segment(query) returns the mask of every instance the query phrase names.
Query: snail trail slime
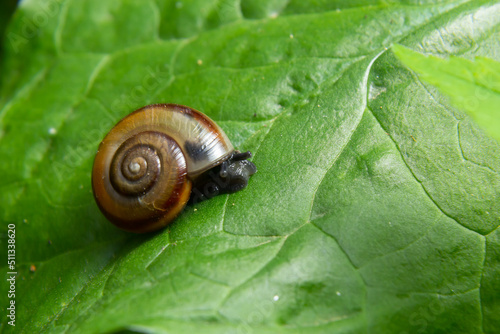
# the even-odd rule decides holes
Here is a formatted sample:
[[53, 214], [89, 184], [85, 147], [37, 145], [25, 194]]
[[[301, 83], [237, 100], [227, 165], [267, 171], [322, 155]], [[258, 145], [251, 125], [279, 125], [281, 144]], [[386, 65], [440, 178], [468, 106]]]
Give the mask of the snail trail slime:
[[102, 213], [116, 226], [127, 231], [140, 233], [158, 230], [173, 221], [183, 209], [189, 200], [193, 203], [208, 199], [222, 193], [234, 193], [246, 187], [249, 179], [257, 170], [254, 164], [246, 159], [251, 158], [251, 153], [236, 151], [227, 136], [217, 124], [204, 114], [189, 107], [173, 104], [156, 104], [143, 107], [133, 112], [121, 120], [105, 137], [100, 145], [94, 161], [92, 176], [92, 185], [95, 199]]

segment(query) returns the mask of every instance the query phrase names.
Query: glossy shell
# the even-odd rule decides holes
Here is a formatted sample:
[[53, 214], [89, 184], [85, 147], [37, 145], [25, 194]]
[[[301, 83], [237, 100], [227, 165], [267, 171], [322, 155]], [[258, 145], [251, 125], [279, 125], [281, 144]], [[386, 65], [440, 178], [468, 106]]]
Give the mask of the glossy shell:
[[188, 107], [171, 104], [158, 104], [144, 107], [125, 117], [109, 132], [101, 143], [95, 158], [92, 176], [92, 183], [95, 199], [102, 212], [109, 220], [122, 229], [135, 232], [146, 232], [158, 229], [168, 224], [181, 212], [189, 198], [193, 181], [202, 173], [219, 164], [230, 156], [234, 149], [228, 138], [219, 126], [205, 115]]

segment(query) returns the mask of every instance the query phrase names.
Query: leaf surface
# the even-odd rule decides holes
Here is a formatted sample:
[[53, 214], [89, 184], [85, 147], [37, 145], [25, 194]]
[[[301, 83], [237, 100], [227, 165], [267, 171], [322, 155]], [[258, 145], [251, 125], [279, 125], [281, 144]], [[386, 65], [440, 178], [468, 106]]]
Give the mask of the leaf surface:
[[453, 56], [447, 60], [432, 56], [428, 57], [396, 44], [393, 49], [398, 58], [407, 66], [418, 73], [421, 78], [437, 87], [445, 94], [450, 97], [456, 106], [465, 111], [490, 135], [500, 141], [500, 113], [499, 109], [500, 103], [500, 63], [488, 58], [478, 58], [473, 61]]

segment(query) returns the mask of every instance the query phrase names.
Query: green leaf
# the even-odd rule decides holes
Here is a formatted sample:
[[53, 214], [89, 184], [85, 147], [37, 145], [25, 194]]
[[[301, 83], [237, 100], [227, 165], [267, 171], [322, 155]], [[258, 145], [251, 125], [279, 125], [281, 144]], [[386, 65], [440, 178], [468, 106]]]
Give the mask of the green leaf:
[[4, 41], [4, 35], [5, 29], [16, 7], [17, 0], [4, 0], [0, 5], [0, 41]]
[[447, 60], [432, 56], [426, 56], [399, 45], [394, 45], [393, 49], [395, 54], [404, 64], [417, 73], [425, 81], [435, 86], [442, 92], [451, 98], [454, 104], [461, 109], [466, 111], [475, 121], [495, 139], [500, 140], [500, 63], [488, 58], [478, 58], [473, 61], [454, 56]]
[[[9, 281], [1, 280], [2, 333], [110, 333], [121, 332], [160, 333], [442, 333], [495, 333], [500, 326], [500, 146], [432, 86], [422, 82], [395, 57], [390, 46], [397, 43], [424, 54], [472, 59], [483, 56], [499, 62], [500, 6], [497, 1], [302, 1], [262, 0], [120, 1], [24, 0], [7, 29], [0, 75], [0, 199], [2, 278], [12, 270], [7, 267], [8, 224], [15, 224], [16, 256], [16, 327], [8, 325]], [[147, 235], [135, 235], [118, 230], [103, 217], [93, 199], [90, 178], [93, 159], [100, 140], [119, 119], [143, 105], [163, 102], [181, 103], [204, 112], [222, 126], [238, 149], [251, 151], [258, 170], [245, 190], [189, 206], [167, 229]], [[460, 60], [458, 72], [467, 70]]]

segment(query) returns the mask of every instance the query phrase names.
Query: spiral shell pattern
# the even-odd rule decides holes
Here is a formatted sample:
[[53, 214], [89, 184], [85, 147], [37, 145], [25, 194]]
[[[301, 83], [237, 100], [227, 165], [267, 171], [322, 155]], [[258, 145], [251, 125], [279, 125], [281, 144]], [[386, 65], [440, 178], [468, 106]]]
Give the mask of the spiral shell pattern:
[[109, 132], [100, 145], [94, 163], [92, 178], [94, 196], [100, 209], [107, 218], [117, 226], [125, 230], [142, 233], [158, 229], [168, 224], [180, 213], [189, 199], [193, 180], [202, 172], [218, 164], [234, 150], [226, 136], [214, 122], [204, 115], [189, 108], [176, 105], [151, 105], [138, 110], [123, 119]]

